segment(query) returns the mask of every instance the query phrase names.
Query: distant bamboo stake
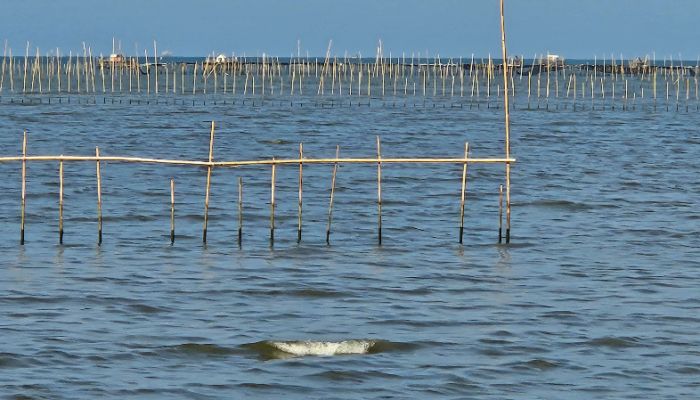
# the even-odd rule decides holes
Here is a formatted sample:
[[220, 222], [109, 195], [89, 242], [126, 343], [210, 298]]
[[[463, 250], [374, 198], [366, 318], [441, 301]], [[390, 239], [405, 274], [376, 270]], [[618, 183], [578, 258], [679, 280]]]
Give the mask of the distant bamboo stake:
[[[336, 177], [338, 166], [337, 161], [334, 166], [331, 195], [330, 200], [329, 211], [328, 224], [327, 228], [326, 241], [329, 245], [329, 240], [331, 224], [332, 209], [334, 196]], [[338, 159], [339, 153], [339, 144], [336, 150], [336, 159]]]
[[242, 179], [240, 176], [238, 181], [239, 185], [239, 191], [238, 212], [238, 244], [241, 245], [242, 239]]
[[175, 218], [174, 220], [175, 212], [175, 198], [174, 185], [174, 181], [175, 180], [171, 179], [171, 212], [171, 244], [174, 244], [175, 238]]
[[[381, 187], [381, 162], [377, 162], [378, 170], [378, 177], [377, 175], [378, 182], [378, 244], [381, 245], [382, 243], [382, 210]], [[377, 136], [378, 159], [381, 159], [381, 153], [380, 140], [379, 136]]]
[[[299, 202], [298, 207], [299, 205], [298, 214], [298, 242], [302, 241], [301, 240], [302, 234], [302, 188], [303, 176], [302, 178], [303, 163], [299, 162]], [[299, 151], [300, 155], [300, 159], [303, 159], [303, 146], [300, 142]]]
[[146, 64], [147, 80], [147, 92], [148, 98], [150, 101], [150, 66], [148, 62], [147, 50], [145, 49], [144, 48], [145, 60]]
[[61, 160], [59, 168], [59, 227], [59, 244], [63, 244], [63, 191], [64, 193], [63, 184], [63, 177], [64, 173], [63, 162]]
[[[461, 196], [461, 205], [460, 220], [460, 224], [459, 243], [461, 244], [463, 243], [464, 219], [465, 197], [466, 184], [467, 168], [467, 161], [463, 165], [462, 187]], [[469, 146], [468, 142], [465, 145], [465, 160], [467, 159]], [[505, 97], [508, 98], [507, 94]]]
[[[23, 161], [22, 166], [22, 193], [21, 216], [21, 228], [20, 245], [24, 245], [25, 220], [25, 205], [26, 183], [26, 161]], [[23, 147], [23, 158], [26, 157], [27, 138], [27, 134], [28, 133], [24, 132]]]
[[157, 51], [156, 42], [154, 39], [154, 64], [155, 68], [154, 72], [155, 76], [155, 91], [156, 97], [157, 99], [158, 91], [158, 68]]
[[[212, 166], [210, 165], [207, 170], [207, 179], [206, 188], [205, 207], [204, 222], [203, 233], [203, 244], [206, 244], [207, 231], [208, 213], [209, 202], [210, 186]], [[214, 135], [215, 125], [214, 120], [211, 123], [210, 145], [209, 152], [209, 162], [212, 163]]]
[[3, 90], [5, 71], [6, 67], [7, 53], [7, 46], [8, 42], [6, 38], [5, 43], [5, 45], [4, 50], [2, 68], [2, 72], [0, 76], [0, 95], [2, 92], [2, 88]]
[[26, 92], [27, 76], [28, 53], [29, 51], [29, 40], [27, 43], [25, 59], [24, 68], [24, 77], [23, 90], [23, 94]]
[[276, 169], [276, 165], [272, 164], [271, 188], [271, 194], [270, 217], [270, 243], [272, 247], [274, 240], [274, 218], [275, 196], [275, 185]]
[[102, 241], [102, 223], [101, 200], [101, 180], [99, 156], [99, 149], [100, 148], [96, 147], [96, 154], [97, 162], [96, 160], [97, 182], [98, 206], [98, 245], [101, 245]]

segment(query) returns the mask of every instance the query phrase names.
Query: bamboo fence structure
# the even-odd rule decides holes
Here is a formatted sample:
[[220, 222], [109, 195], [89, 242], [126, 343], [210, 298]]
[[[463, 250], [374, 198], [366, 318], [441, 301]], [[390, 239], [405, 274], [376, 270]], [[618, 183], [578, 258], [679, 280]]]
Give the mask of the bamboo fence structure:
[[[82, 57], [71, 52], [67, 58], [58, 48], [42, 55], [38, 48], [33, 56], [27, 43], [24, 56], [14, 56], [6, 41], [0, 74], [0, 103], [15, 103], [186, 105], [279, 106], [351, 107], [358, 106], [500, 109], [508, 101], [510, 108], [532, 108], [587, 110], [651, 110], [700, 111], [700, 98], [697, 77], [700, 72], [700, 60], [694, 64], [656, 60], [656, 55], [632, 59], [604, 57], [602, 62], [594, 55], [593, 64], [569, 64], [536, 54], [529, 63], [523, 57], [481, 60], [474, 57], [444, 59], [415, 53], [398, 57], [383, 54], [381, 42], [375, 59], [332, 56], [330, 42], [324, 58], [265, 56], [261, 57], [231, 56], [221, 60], [211, 57], [173, 61], [144, 54], [115, 60], [92, 54], [91, 48], [85, 45]], [[659, 101], [666, 86], [666, 104]], [[504, 77], [504, 83], [498, 83], [498, 77]]]
[[[27, 178], [26, 169], [27, 162], [48, 161], [59, 162], [59, 243], [63, 244], [64, 237], [63, 204], [64, 181], [63, 176], [64, 162], [96, 162], [98, 245], [102, 244], [103, 231], [101, 166], [105, 163], [143, 163], [161, 165], [175, 165], [199, 167], [207, 167], [204, 219], [202, 242], [206, 247], [207, 228], [212, 170], [217, 167], [271, 166], [271, 179], [270, 226], [270, 246], [274, 244], [274, 226], [276, 168], [285, 165], [299, 165], [299, 192], [298, 241], [301, 241], [302, 223], [302, 173], [304, 164], [330, 164], [334, 165], [326, 235], [326, 243], [330, 244], [333, 205], [338, 167], [342, 165], [377, 164], [378, 202], [378, 244], [382, 245], [382, 230], [381, 164], [455, 164], [463, 166], [461, 198], [459, 242], [462, 243], [464, 228], [464, 211], [467, 170], [468, 163], [496, 164], [501, 163], [509, 164], [515, 162], [515, 158], [470, 158], [468, 152], [469, 144], [465, 143], [465, 153], [463, 158], [385, 158], [381, 156], [380, 140], [377, 136], [377, 158], [340, 158], [338, 145], [335, 158], [304, 158], [303, 153], [303, 144], [300, 148], [299, 159], [283, 159], [228, 161], [213, 161], [215, 125], [212, 120], [210, 136], [208, 161], [162, 159], [152, 158], [108, 156], [100, 155], [99, 147], [95, 147], [95, 156], [39, 155], [27, 155], [27, 134], [24, 132], [22, 156], [0, 156], [0, 163], [22, 162], [22, 216], [20, 245], [24, 245], [25, 226], [24, 222], [26, 183]], [[175, 241], [175, 181], [170, 179], [170, 241], [173, 245]], [[240, 176], [238, 182], [238, 242], [240, 247], [242, 240], [243, 182]]]

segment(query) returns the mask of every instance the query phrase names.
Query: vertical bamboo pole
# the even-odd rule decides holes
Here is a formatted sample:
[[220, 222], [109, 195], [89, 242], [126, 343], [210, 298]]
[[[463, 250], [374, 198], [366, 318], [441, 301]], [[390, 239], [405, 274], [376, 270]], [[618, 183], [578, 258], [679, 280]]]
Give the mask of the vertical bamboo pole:
[[63, 184], [63, 176], [64, 174], [63, 161], [60, 161], [59, 170], [59, 244], [63, 244], [63, 219], [64, 221], [63, 214], [63, 191], [64, 193]]
[[[381, 187], [381, 161], [378, 164], [378, 173], [377, 177], [378, 181], [378, 244], [381, 245], [382, 243], [382, 210]], [[381, 156], [380, 138], [381, 137], [377, 136], [378, 159], [381, 160]]]
[[[301, 240], [302, 234], [302, 191], [303, 173], [302, 175], [303, 167], [303, 163], [300, 162], [299, 167], [299, 200], [298, 207], [299, 205], [298, 212], [298, 242], [302, 241]], [[303, 146], [300, 142], [299, 150], [300, 156], [300, 160], [304, 159], [303, 158]]]
[[145, 48], [144, 50], [146, 67], [147, 77], [147, 98], [148, 98], [147, 102], [150, 102], [150, 66], [148, 62], [147, 50]]
[[174, 181], [172, 178], [170, 184], [171, 192], [171, 245], [174, 244], [175, 238], [175, 218], [174, 220], [175, 212], [175, 198], [174, 185]]
[[[203, 244], [206, 244], [207, 231], [208, 213], [209, 202], [210, 184], [212, 167], [210, 164], [207, 169], [207, 181], [206, 185], [205, 208], [204, 218], [203, 237]], [[215, 124], [212, 120], [211, 125], [210, 142], [208, 162], [212, 162], [214, 136]]]
[[[274, 242], [274, 219], [275, 197], [275, 188], [276, 168], [276, 164], [274, 163], [272, 165], [271, 188], [271, 194], [270, 217], [270, 245], [273, 246]], [[274, 156], [272, 160], [274, 161]]]
[[27, 43], [25, 59], [24, 68], [24, 75], [23, 92], [23, 96], [26, 91], [27, 75], [28, 54], [29, 50], [29, 40]]
[[[466, 184], [467, 168], [467, 163], [466, 161], [468, 157], [468, 151], [469, 145], [466, 141], [465, 148], [465, 161], [463, 165], [462, 187], [461, 194], [461, 205], [460, 220], [460, 224], [459, 243], [462, 244], [463, 242], [463, 232], [464, 230], [463, 225], [464, 219], [465, 197]], [[508, 98], [507, 94], [505, 97]], [[504, 71], [505, 74], [505, 68]]]
[[154, 67], [155, 89], [156, 101], [157, 103], [158, 95], [158, 63], [156, 42], [154, 39]]
[[[331, 224], [332, 210], [334, 195], [336, 177], [338, 166], [337, 161], [334, 165], [334, 168], [332, 184], [330, 200], [328, 220], [326, 239], [327, 244], [330, 244], [329, 241]], [[336, 150], [336, 160], [339, 155], [339, 144]]]
[[502, 243], [502, 237], [503, 239], [502, 231], [503, 209], [503, 187], [501, 184], [499, 192], [499, 223], [498, 244]]
[[242, 241], [242, 179], [240, 176], [238, 182], [239, 190], [238, 211], [238, 242], [239, 246], [241, 245]]
[[2, 72], [0, 75], [0, 95], [2, 92], [3, 86], [6, 66], [7, 54], [7, 46], [8, 42], [6, 38], [5, 43], [5, 45], [4, 50], [2, 68]]
[[[510, 163], [506, 163], [506, 202], [507, 206], [506, 215], [506, 243], [509, 243], [510, 239]], [[508, 101], [508, 96], [505, 96], [505, 130], [506, 136], [505, 140], [506, 148], [506, 158], [510, 158], [510, 121]], [[500, 1], [501, 11], [501, 23], [502, 39], [503, 59], [507, 60], [506, 44], [504, 11], [503, 0]], [[507, 73], [504, 69], [504, 85], [507, 94], [508, 83]]]
[[[21, 215], [21, 226], [20, 245], [24, 245], [25, 219], [25, 206], [26, 184], [26, 160], [23, 160], [22, 165], [22, 192]], [[26, 157], [27, 138], [27, 134], [25, 130], [23, 137], [23, 158]]]
[[102, 242], [102, 223], [101, 200], [101, 179], [99, 157], [99, 149], [100, 148], [96, 147], [96, 155], [97, 159], [96, 163], [97, 179], [97, 184], [98, 206], [98, 247]]

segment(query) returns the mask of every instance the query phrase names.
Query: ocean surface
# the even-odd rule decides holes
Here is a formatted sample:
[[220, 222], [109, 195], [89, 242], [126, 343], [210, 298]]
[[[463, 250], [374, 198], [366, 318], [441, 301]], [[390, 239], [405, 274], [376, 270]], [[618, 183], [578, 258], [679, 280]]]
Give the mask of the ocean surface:
[[[20, 245], [22, 162], [0, 162], [0, 399], [229, 399], [233, 398], [568, 399], [630, 398], [695, 399], [700, 393], [700, 251], [698, 162], [700, 135], [695, 99], [655, 110], [649, 101], [635, 107], [559, 107], [525, 107], [525, 90], [519, 90], [512, 116], [512, 243], [498, 245], [499, 187], [505, 183], [504, 164], [468, 165], [464, 245], [458, 244], [462, 165], [382, 164], [382, 246], [377, 243], [377, 165], [342, 164], [338, 167], [329, 246], [325, 241], [334, 165], [304, 165], [303, 237], [297, 244], [298, 164], [276, 167], [274, 244], [270, 242], [271, 166], [216, 167], [212, 174], [206, 246], [202, 242], [207, 167], [101, 162], [103, 241], [98, 247], [96, 163], [64, 163], [64, 245], [58, 243], [59, 164], [55, 161], [27, 162], [25, 245]], [[375, 157], [377, 134], [381, 137], [382, 157], [462, 157], [466, 141], [472, 158], [505, 157], [503, 106], [450, 107], [450, 96], [436, 107], [416, 107], [375, 99], [370, 106], [319, 107], [313, 92], [307, 103], [228, 104], [83, 102], [0, 101], [0, 156], [21, 156], [23, 131], [27, 132], [27, 155], [80, 155], [125, 156], [206, 161], [211, 121], [215, 121], [214, 161], [298, 158], [300, 142], [307, 158], [342, 157]], [[175, 244], [170, 244], [170, 179], [175, 181]], [[238, 243], [238, 178], [243, 180], [242, 237]]]

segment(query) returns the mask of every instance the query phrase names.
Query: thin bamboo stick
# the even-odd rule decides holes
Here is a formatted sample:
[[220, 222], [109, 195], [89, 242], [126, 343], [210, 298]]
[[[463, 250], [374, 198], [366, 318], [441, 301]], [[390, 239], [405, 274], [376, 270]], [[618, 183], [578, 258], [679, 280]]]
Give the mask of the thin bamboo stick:
[[[302, 234], [302, 193], [303, 173], [302, 175], [303, 167], [303, 163], [299, 162], [299, 188], [298, 221], [298, 242], [302, 241], [301, 240]], [[303, 159], [303, 146], [300, 142], [299, 151], [300, 155], [300, 159]]]
[[[462, 188], [461, 193], [461, 205], [460, 220], [460, 224], [459, 243], [462, 244], [463, 242], [464, 220], [465, 196], [466, 184], [467, 168], [468, 164], [465, 162], [463, 165]], [[467, 159], [469, 145], [466, 141], [465, 148], [465, 159]], [[504, 96], [507, 98], [508, 96]]]
[[[20, 245], [24, 245], [25, 221], [25, 206], [26, 184], [26, 161], [23, 161], [22, 166], [22, 192], [21, 215], [21, 226]], [[28, 133], [24, 132], [23, 139], [23, 158], [26, 157], [27, 138], [27, 134]]]
[[29, 49], [29, 40], [27, 43], [25, 59], [24, 66], [24, 76], [23, 91], [23, 95], [26, 91], [27, 75], [27, 73], [28, 55]]
[[[329, 211], [327, 231], [326, 236], [326, 240], [327, 244], [331, 244], [329, 242], [331, 223], [332, 209], [334, 196], [336, 177], [338, 167], [338, 163], [336, 161], [334, 168], [332, 184], [330, 200]], [[339, 144], [336, 150], [336, 159], [338, 159], [339, 151]]]
[[272, 164], [271, 188], [271, 193], [270, 216], [270, 245], [273, 246], [274, 240], [274, 219], [275, 197], [275, 188], [276, 168], [276, 164]]
[[155, 86], [155, 90], [156, 100], [157, 102], [158, 94], [158, 65], [156, 41], [154, 39], [154, 64], [155, 70], [154, 68]]
[[[206, 195], [205, 200], [204, 226], [203, 229], [203, 244], [206, 244], [207, 231], [208, 213], [209, 202], [210, 186], [212, 166], [209, 164], [207, 171]], [[209, 154], [209, 161], [211, 164], [213, 153], [213, 148], [214, 136], [215, 124], [212, 120], [211, 125], [210, 141]]]
[[[506, 200], [507, 204], [506, 219], [507, 220], [506, 227], [506, 243], [509, 243], [510, 239], [510, 163], [506, 162]], [[508, 103], [508, 96], [505, 96], [505, 131], [506, 135], [505, 139], [506, 149], [506, 158], [510, 158], [510, 119]], [[503, 60], [507, 59], [506, 45], [505, 28], [504, 9], [503, 0], [500, 1], [501, 11], [501, 22], [502, 40]], [[508, 86], [507, 72], [504, 68], [504, 87], [506, 88], [505, 92], [508, 92], [507, 88]]]
[[99, 149], [100, 148], [96, 147], [96, 156], [98, 160], [96, 161], [97, 181], [98, 208], [98, 245], [101, 245], [102, 241], [102, 222], [101, 199], [101, 177], [100, 170], [99, 153]]
[[175, 198], [174, 185], [174, 181], [172, 178], [170, 184], [171, 190], [171, 245], [174, 244], [175, 238]]
[[4, 50], [2, 68], [2, 72], [0, 75], [0, 96], [1, 94], [3, 89], [4, 83], [4, 79], [6, 66], [7, 56], [8, 42], [6, 38], [5, 43], [5, 45]]
[[499, 191], [499, 228], [498, 239], [498, 243], [502, 243], [502, 239], [503, 237], [502, 233], [503, 207], [503, 187], [501, 184]]
[[64, 191], [63, 178], [64, 174], [63, 161], [61, 161], [59, 167], [59, 244], [63, 244], [63, 232], [64, 234], [63, 223], [64, 220], [63, 215], [63, 195]]
[[239, 246], [241, 245], [242, 241], [242, 179], [240, 176], [238, 180], [239, 187], [238, 214], [238, 242]]
[[[378, 181], [378, 244], [381, 245], [382, 243], [382, 210], [381, 187], [381, 162], [377, 162], [378, 169], [378, 173], [377, 177]], [[381, 137], [377, 136], [378, 159], [381, 159], [381, 155], [380, 138]]]

